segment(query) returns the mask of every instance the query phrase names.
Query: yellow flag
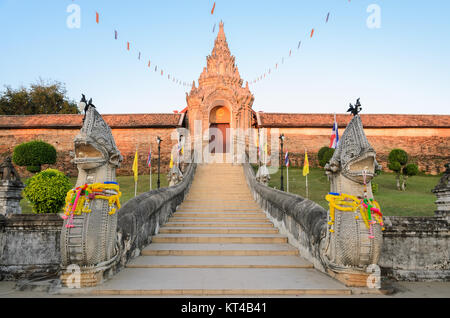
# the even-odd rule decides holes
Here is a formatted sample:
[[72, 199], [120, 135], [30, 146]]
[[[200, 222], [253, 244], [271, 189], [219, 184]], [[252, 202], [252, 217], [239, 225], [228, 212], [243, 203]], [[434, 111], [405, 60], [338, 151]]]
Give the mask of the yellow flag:
[[137, 149], [135, 155], [135, 156], [133, 164], [132, 169], [134, 173], [134, 179], [136, 183], [138, 180], [138, 154]]
[[171, 168], [173, 168], [173, 154], [171, 154], [170, 167]]
[[303, 176], [307, 176], [309, 173], [309, 163], [307, 153], [305, 150], [305, 158], [303, 170]]
[[265, 154], [268, 154], [268, 147], [266, 142], [265, 145]]

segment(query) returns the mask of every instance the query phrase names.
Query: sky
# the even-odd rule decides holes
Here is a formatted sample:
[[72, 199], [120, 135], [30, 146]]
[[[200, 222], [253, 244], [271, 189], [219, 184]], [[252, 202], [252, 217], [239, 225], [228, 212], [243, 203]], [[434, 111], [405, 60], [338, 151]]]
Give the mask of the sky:
[[[399, 0], [285, 0], [276, 1], [256, 0], [173, 0], [169, 1], [141, 0], [0, 0], [0, 91], [6, 84], [16, 88], [29, 85], [41, 79], [65, 83], [69, 99], [78, 101], [83, 93], [92, 100], [101, 113], [168, 113], [186, 107], [186, 94], [191, 88], [178, 85], [167, 79], [167, 74], [189, 83], [196, 81], [206, 64], [206, 56], [211, 53], [218, 30], [218, 24], [222, 19], [231, 53], [235, 56], [242, 79], [250, 82], [266, 72], [266, 78], [249, 87], [255, 98], [253, 109], [257, 111], [291, 113], [345, 113], [349, 103], [360, 97], [364, 113], [417, 114], [450, 114], [450, 0], [413, 1]], [[67, 23], [73, 12], [66, 12], [72, 3], [80, 7], [80, 28], [70, 28]], [[378, 17], [379, 28], [370, 27], [374, 17]], [[95, 20], [96, 11], [101, 17], [98, 25]], [[131, 43], [131, 51], [126, 50], [126, 41]], [[114, 40], [114, 30], [118, 30], [118, 40]], [[216, 5], [213, 16], [211, 12], [214, 1]], [[154, 72], [154, 65], [158, 65], [158, 72]], [[164, 76], [160, 76], [160, 69], [164, 69]], [[152, 68], [146, 67], [150, 59]], [[279, 63], [279, 68], [275, 71], [275, 63]], [[315, 35], [310, 36], [313, 27]]]

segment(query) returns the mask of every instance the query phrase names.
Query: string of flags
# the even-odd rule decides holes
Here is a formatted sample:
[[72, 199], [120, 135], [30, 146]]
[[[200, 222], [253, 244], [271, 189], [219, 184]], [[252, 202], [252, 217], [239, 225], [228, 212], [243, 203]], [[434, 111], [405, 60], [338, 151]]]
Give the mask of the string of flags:
[[[249, 81], [249, 85], [253, 85], [265, 79], [275, 70], [278, 70], [280, 64], [284, 64], [285, 60], [285, 57], [281, 57], [281, 63], [279, 62], [275, 63], [274, 68], [270, 67], [267, 71], [267, 69], [257, 77], [252, 80], [253, 81]], [[316, 28], [312, 28], [308, 38], [312, 39], [315, 36], [317, 32]], [[328, 24], [332, 15], [329, 11], [326, 15], [325, 20], [325, 24]], [[303, 44], [301, 40], [298, 43], [297, 47], [297, 51], [299, 51], [302, 45]], [[294, 52], [291, 48], [289, 51], [288, 58], [292, 57]], [[349, 4], [352, 0], [348, 0]]]
[[[185, 81], [169, 73], [165, 73], [167, 74], [167, 79], [172, 82], [180, 86], [186, 87], [190, 87], [192, 81]], [[128, 41], [126, 41], [126, 50], [128, 51], [132, 51], [133, 47], [131, 43]], [[100, 25], [100, 14], [97, 10], [96, 13], [96, 23]], [[114, 40], [119, 40], [119, 32], [116, 30], [114, 30]], [[138, 49], [137, 51], [137, 59], [140, 61], [143, 56], [143, 55]], [[151, 59], [148, 59], [147, 67], [153, 69], [152, 67], [153, 63], [152, 63]], [[164, 77], [164, 70], [159, 67], [161, 76]], [[158, 65], [154, 65], [154, 72], [156, 73], [158, 70]]]

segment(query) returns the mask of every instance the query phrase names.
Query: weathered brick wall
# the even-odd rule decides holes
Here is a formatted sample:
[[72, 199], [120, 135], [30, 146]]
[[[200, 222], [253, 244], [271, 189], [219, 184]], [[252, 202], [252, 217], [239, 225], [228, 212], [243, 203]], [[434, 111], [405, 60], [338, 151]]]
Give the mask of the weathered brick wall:
[[[121, 166], [117, 172], [120, 175], [132, 175], [132, 166], [136, 149], [138, 146], [139, 164], [139, 170], [141, 174], [149, 174], [149, 169], [146, 164], [150, 143], [152, 144], [152, 160], [153, 172], [156, 172], [158, 155], [156, 139], [158, 135], [164, 140], [161, 144], [161, 172], [167, 172], [170, 160], [170, 152], [172, 148], [178, 142], [175, 140], [171, 140], [171, 134], [175, 131], [175, 128], [141, 128], [137, 129], [111, 129], [118, 148], [124, 158]], [[71, 176], [77, 176], [77, 171], [76, 166], [70, 162], [72, 158], [69, 151], [73, 151], [73, 139], [79, 133], [79, 129], [5, 129], [1, 130], [0, 141], [0, 161], [7, 155], [11, 155], [15, 146], [23, 142], [34, 140], [42, 140], [51, 144], [57, 149], [58, 159], [55, 165], [45, 165], [41, 168], [45, 169], [49, 167], [58, 169]], [[18, 171], [20, 175], [26, 177], [32, 175], [23, 167], [17, 167]]]
[[[402, 148], [410, 154], [410, 161], [419, 164], [419, 169], [428, 173], [435, 174], [444, 171], [444, 164], [450, 160], [450, 116], [392, 115], [363, 115], [363, 120], [366, 135], [377, 153], [377, 159], [387, 172], [387, 158], [390, 151], [395, 148]], [[156, 136], [162, 136], [161, 161], [162, 172], [167, 172], [170, 159], [170, 149], [176, 144], [176, 140], [171, 140], [171, 134], [176, 128], [157, 128], [161, 124], [173, 127], [179, 122], [179, 118], [171, 114], [138, 114], [136, 115], [103, 115], [111, 127], [117, 144], [124, 158], [122, 166], [117, 172], [121, 175], [130, 175], [136, 144], [139, 148], [139, 172], [148, 173], [146, 161], [150, 144], [152, 142], [153, 158], [153, 171], [156, 171], [157, 155]], [[69, 151], [73, 150], [73, 138], [79, 133], [82, 115], [52, 115], [47, 118], [42, 116], [0, 116], [0, 159], [11, 153], [15, 146], [26, 141], [41, 139], [55, 146], [58, 152], [58, 162], [54, 167], [76, 176], [76, 168], [70, 161]], [[274, 128], [279, 127], [278, 131], [286, 136], [285, 147], [290, 153], [291, 165], [302, 166], [304, 158], [304, 148], [308, 149], [310, 163], [313, 167], [318, 165], [317, 153], [320, 148], [329, 144], [333, 119], [331, 115], [311, 114], [265, 114], [262, 123]], [[344, 127], [339, 127], [340, 137], [344, 131], [345, 123], [352, 117], [348, 115], [338, 115], [338, 121]], [[31, 175], [23, 168], [19, 168], [19, 173], [26, 176]], [[142, 128], [152, 124], [155, 128]], [[269, 136], [272, 128], [266, 128]]]
[[[408, 152], [410, 158], [409, 162], [418, 164], [420, 170], [432, 174], [437, 174], [445, 171], [444, 164], [450, 161], [450, 128], [431, 129], [423, 128], [416, 128], [413, 133], [399, 129], [392, 128], [386, 129], [375, 129], [367, 128], [365, 130], [368, 140], [377, 153], [377, 160], [383, 167], [384, 171], [389, 171], [387, 162], [389, 153], [392, 149], [397, 148], [403, 149]], [[316, 128], [301, 129], [293, 128], [280, 128], [277, 130], [285, 135], [284, 151], [288, 150], [292, 166], [303, 166], [304, 159], [305, 147], [308, 151], [308, 158], [311, 166], [318, 167], [318, 161], [317, 154], [320, 148], [324, 146], [329, 146], [331, 131], [330, 129]], [[272, 129], [268, 129], [268, 135], [270, 135]], [[340, 132], [340, 136], [342, 136], [343, 128]], [[269, 149], [271, 148], [269, 136]]]

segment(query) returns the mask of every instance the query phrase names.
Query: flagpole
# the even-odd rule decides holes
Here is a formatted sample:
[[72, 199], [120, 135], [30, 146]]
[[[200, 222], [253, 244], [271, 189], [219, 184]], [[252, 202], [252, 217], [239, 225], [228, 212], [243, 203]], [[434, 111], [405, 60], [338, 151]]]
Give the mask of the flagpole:
[[[137, 195], [137, 180], [135, 180], [135, 198]], [[138, 147], [136, 144], [136, 158], [137, 156]]]
[[[306, 198], [309, 199], [308, 186], [308, 180], [309, 168], [308, 170], [308, 174], [306, 174]], [[307, 150], [305, 147], [305, 159], [307, 155]], [[308, 161], [308, 165], [309, 167], [309, 163]]]
[[307, 199], [309, 199], [308, 188], [308, 175], [306, 175], [306, 195]]
[[287, 166], [287, 192], [289, 192], [289, 166]]
[[151, 157], [152, 149], [151, 144], [151, 140], [150, 142], [150, 191], [152, 191], [152, 170]]

